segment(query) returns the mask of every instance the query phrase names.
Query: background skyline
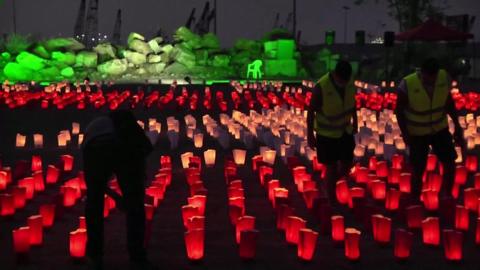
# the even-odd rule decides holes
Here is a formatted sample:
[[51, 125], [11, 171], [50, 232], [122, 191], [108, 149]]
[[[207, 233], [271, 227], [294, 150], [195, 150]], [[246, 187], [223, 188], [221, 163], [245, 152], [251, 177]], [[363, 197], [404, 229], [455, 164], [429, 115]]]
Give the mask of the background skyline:
[[[348, 18], [347, 42], [354, 43], [354, 35], [356, 30], [365, 30], [367, 35], [382, 36], [384, 31], [393, 31], [398, 32], [398, 24], [387, 15], [387, 6], [381, 1], [377, 4], [372, 0], [362, 6], [355, 6], [352, 0], [298, 0], [297, 7], [297, 29], [302, 31], [302, 42], [309, 44], [318, 44], [324, 42], [324, 31], [329, 30], [336, 30], [336, 43], [342, 43], [344, 35], [344, 11], [341, 6], [346, 5], [350, 7]], [[137, 1], [117, 0], [99, 0], [99, 32], [111, 36], [117, 9], [122, 8], [122, 42], [126, 40], [128, 33], [135, 31], [150, 37], [161, 27], [169, 36], [179, 27], [185, 24], [192, 8], [197, 7], [196, 17], [199, 17], [206, 0], [141, 0]], [[292, 0], [218, 0], [218, 34], [222, 47], [230, 47], [238, 38], [258, 39], [273, 28], [277, 11], [280, 15], [280, 24], [284, 23], [292, 6]], [[17, 32], [23, 34], [30, 34], [44, 38], [59, 36], [73, 36], [73, 30], [79, 6], [81, 0], [16, 0], [17, 20]], [[471, 14], [475, 10], [480, 10], [480, 2], [475, 0], [457, 0], [449, 1], [450, 8], [444, 12], [448, 15], [468, 14], [479, 16], [480, 14]], [[0, 8], [0, 33], [13, 33], [12, 14], [12, 0], [4, 0]], [[480, 28], [479, 17], [473, 28], [472, 32], [475, 36], [475, 40], [479, 40]]]

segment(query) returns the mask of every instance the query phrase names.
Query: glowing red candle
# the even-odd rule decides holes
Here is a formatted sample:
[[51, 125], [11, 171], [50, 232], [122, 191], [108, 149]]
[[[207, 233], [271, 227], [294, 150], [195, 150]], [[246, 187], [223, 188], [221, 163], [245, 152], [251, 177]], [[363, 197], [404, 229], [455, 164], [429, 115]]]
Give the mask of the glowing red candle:
[[384, 181], [378, 180], [374, 180], [376, 181], [372, 181], [370, 185], [372, 194], [372, 198], [376, 200], [381, 200], [385, 199], [386, 195], [386, 184]]
[[229, 205], [234, 205], [243, 209], [242, 212], [246, 211], [245, 210], [245, 198], [243, 197], [235, 197], [233, 198], [229, 198]]
[[395, 169], [402, 169], [403, 165], [404, 157], [403, 155], [395, 154], [392, 157], [391, 162], [392, 160], [392, 168]]
[[191, 205], [184, 205], [186, 206], [182, 206], [182, 213], [183, 223], [186, 228], [188, 220], [188, 219], [194, 216], [201, 216], [200, 212], [198, 208], [198, 207]]
[[[312, 209], [314, 205], [315, 200], [320, 196], [320, 192], [319, 191], [315, 189], [311, 189], [303, 192], [302, 195], [304, 199], [307, 209]], [[312, 180], [311, 182], [313, 182]]]
[[162, 168], [169, 167], [171, 167], [171, 158], [170, 156], [162, 155], [160, 158], [160, 163]]
[[344, 217], [342, 216], [332, 216], [331, 219], [331, 232], [332, 240], [336, 242], [343, 242], [344, 240], [345, 234], [344, 221]]
[[371, 220], [372, 220], [372, 224], [374, 240], [378, 242], [378, 243], [385, 244], [389, 242], [390, 242], [391, 232], [391, 219], [383, 216], [381, 215], [372, 215]]
[[21, 227], [16, 230], [12, 230], [13, 240], [13, 244], [15, 253], [22, 254], [27, 253], [30, 249], [30, 229], [27, 225], [27, 227]]
[[54, 184], [58, 181], [60, 174], [60, 170], [55, 167], [56, 166], [50, 165], [49, 165], [47, 169], [46, 178], [46, 183], [49, 184]]
[[386, 196], [385, 207], [388, 210], [397, 210], [399, 206], [400, 196], [401, 198], [401, 192], [398, 190], [392, 188], [390, 189], [389, 189]]
[[406, 193], [410, 193], [411, 191], [411, 174], [409, 173], [401, 173], [399, 181], [399, 188], [401, 192]]
[[284, 188], [274, 188], [274, 199], [272, 203], [273, 204], [273, 208], [276, 208], [276, 205], [277, 199], [288, 199], [289, 195], [289, 193], [288, 189]]
[[24, 187], [14, 186], [12, 189], [12, 194], [14, 202], [14, 205], [16, 209], [19, 209], [24, 207], [26, 203], [26, 188]]
[[469, 172], [476, 172], [478, 168], [478, 157], [476, 156], [468, 155], [466, 158], [465, 162], [465, 166]]
[[41, 245], [43, 242], [43, 219], [41, 215], [36, 215], [28, 218], [28, 222], [27, 222], [30, 229], [30, 244], [33, 246], [37, 245]]
[[478, 245], [480, 245], [480, 216], [478, 219], [477, 217], [476, 224], [475, 243]]
[[79, 224], [78, 228], [81, 229], [86, 229], [86, 218], [83, 216], [79, 216]]
[[33, 154], [31, 161], [31, 168], [32, 172], [41, 171], [42, 169], [42, 160], [40, 156], [34, 155]]
[[188, 231], [196, 229], [202, 229], [202, 231], [205, 227], [205, 217], [203, 216], [195, 216], [188, 219], [187, 226], [186, 225], [187, 231]]
[[413, 233], [407, 231], [402, 229], [396, 229], [395, 233], [394, 255], [397, 259], [404, 260], [410, 257], [411, 248], [413, 240]]
[[52, 227], [54, 222], [55, 216], [55, 204], [43, 204], [45, 205], [41, 205], [39, 209], [39, 213], [42, 217], [43, 225], [43, 227], [48, 228]]
[[338, 180], [336, 184], [336, 195], [337, 201], [341, 204], [348, 204], [350, 199], [349, 188], [347, 182], [344, 180]]
[[469, 211], [465, 207], [458, 205], [456, 206], [455, 217], [455, 228], [458, 230], [468, 231], [469, 225]]
[[263, 158], [262, 155], [257, 155], [253, 157], [252, 158], [252, 169], [253, 171], [257, 171], [258, 165], [259, 163], [263, 162]]
[[241, 242], [240, 241], [241, 232], [247, 230], [254, 230], [255, 228], [255, 217], [249, 216], [244, 216], [239, 218], [238, 219], [236, 225], [235, 223], [236, 229], [236, 240], [237, 244]]
[[73, 187], [63, 186], [62, 185], [61, 191], [62, 189], [63, 199], [63, 206], [66, 207], [72, 207], [74, 206], [76, 202], [78, 197], [78, 193], [77, 189]]
[[318, 233], [312, 230], [308, 229], [300, 229], [299, 234], [299, 240], [297, 248], [297, 256], [301, 259], [305, 261], [311, 261], [315, 252], [316, 244], [318, 237]]
[[259, 232], [256, 230], [245, 230], [240, 233], [239, 252], [240, 259], [249, 260], [254, 258], [256, 253], [256, 244], [258, 237]]
[[0, 194], [0, 216], [13, 216], [15, 213], [15, 209], [14, 198], [12, 195], [8, 194]]
[[423, 242], [427, 245], [431, 245], [438, 246], [440, 242], [440, 232], [439, 219], [436, 217], [429, 217], [422, 221]]
[[422, 228], [422, 222], [424, 218], [424, 210], [422, 206], [420, 205], [413, 205], [406, 208], [406, 212], [407, 222], [408, 228], [416, 229], [418, 228]]
[[280, 184], [279, 180], [272, 180], [268, 182], [268, 197], [269, 199], [272, 203], [273, 205], [274, 199], [274, 189], [280, 187]]
[[463, 248], [462, 250], [463, 238], [463, 234], [460, 232], [452, 230], [443, 230], [443, 242], [445, 258], [450, 261], [460, 261], [462, 258]]
[[348, 228], [346, 229], [345, 230], [345, 256], [350, 260], [358, 260], [360, 257], [360, 247], [359, 249], [360, 238], [361, 232], [353, 228]]
[[464, 189], [464, 204], [465, 208], [471, 211], [476, 211], [478, 208], [478, 201], [479, 197], [477, 195], [477, 190], [474, 188], [468, 188]]
[[8, 184], [7, 176], [7, 172], [5, 171], [1, 171], [0, 169], [0, 191], [5, 190]]
[[437, 162], [437, 156], [433, 154], [429, 154], [427, 157], [427, 160], [426, 171], [428, 171], [430, 172], [435, 170]]
[[190, 230], [186, 232], [185, 232], [184, 236], [187, 254], [187, 257], [191, 260], [200, 260], [203, 258], [204, 254], [204, 230], [202, 229], [193, 229], [195, 230]]
[[188, 200], [188, 204], [193, 206], [197, 207], [200, 214], [202, 217], [205, 213], [206, 203], [207, 197], [202, 195], [195, 195], [197, 196], [190, 197], [186, 200]]
[[424, 205], [427, 210], [437, 210], [439, 205], [438, 191], [430, 190], [424, 190], [422, 193], [422, 198]]
[[245, 215], [245, 209], [242, 207], [235, 205], [229, 205], [229, 215], [231, 223], [234, 225], [236, 224], [239, 218]]
[[164, 196], [164, 188], [157, 186], [151, 186], [146, 189], [146, 194], [153, 198], [153, 205], [154, 207], [158, 207], [160, 201], [163, 200]]
[[474, 185], [475, 189], [480, 189], [480, 173], [476, 173], [474, 176]]
[[376, 171], [377, 167], [377, 163], [378, 163], [376, 156], [371, 156], [369, 159], [369, 170], [374, 171]]
[[424, 188], [422, 189], [426, 189], [434, 191], [439, 192], [442, 185], [442, 176], [438, 174], [434, 173], [429, 173], [428, 172], [426, 181], [424, 184]]
[[87, 231], [84, 229], [78, 229], [69, 233], [69, 246], [70, 256], [75, 259], [80, 259], [85, 257], [86, 250], [87, 236]]
[[72, 171], [73, 167], [74, 157], [70, 155], [63, 155], [62, 154], [61, 159], [63, 163], [63, 171], [70, 172], [68, 171]]
[[228, 194], [228, 198], [240, 197], [244, 197], [244, 189], [242, 188], [233, 187], [229, 187], [227, 192]]
[[384, 178], [388, 177], [388, 166], [386, 162], [387, 161], [379, 161], [377, 162], [376, 171], [376, 175], [379, 177]]
[[467, 170], [464, 166], [458, 165], [460, 166], [456, 166], [455, 175], [455, 183], [459, 185], [463, 185], [466, 183], [468, 171]]
[[369, 171], [368, 168], [364, 167], [360, 167], [355, 171], [356, 177], [356, 182], [359, 183], [367, 183], [368, 181], [368, 175]]
[[401, 169], [394, 169], [392, 168], [389, 172], [388, 179], [388, 183], [391, 184], [398, 184], [400, 181], [401, 173]]
[[287, 216], [287, 221], [285, 233], [287, 243], [292, 244], [298, 244], [299, 238], [299, 233], [300, 229], [302, 229], [306, 227], [306, 221], [303, 219], [299, 217], [293, 216], [289, 216], [288, 218]]
[[269, 176], [271, 176], [273, 173], [273, 168], [266, 166], [261, 166], [259, 169], [259, 174], [260, 182], [263, 186], [264, 185], [266, 177]]
[[35, 192], [40, 192], [45, 190], [45, 186], [44, 182], [43, 175], [42, 171], [37, 171], [33, 173], [32, 176], [34, 183], [34, 188]]
[[20, 187], [24, 187], [26, 190], [26, 199], [29, 200], [33, 198], [35, 189], [34, 188], [34, 180], [32, 177], [28, 177], [18, 181], [17, 185]]

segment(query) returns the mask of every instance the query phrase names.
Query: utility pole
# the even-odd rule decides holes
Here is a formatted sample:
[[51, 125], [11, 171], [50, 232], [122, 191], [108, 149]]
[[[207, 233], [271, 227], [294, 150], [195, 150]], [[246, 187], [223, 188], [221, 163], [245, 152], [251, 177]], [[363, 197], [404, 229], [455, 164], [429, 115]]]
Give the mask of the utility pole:
[[81, 0], [80, 6], [78, 11], [76, 23], [74, 29], [74, 37], [78, 40], [82, 42], [84, 41], [85, 27], [85, 16], [86, 4], [86, 0]]
[[341, 7], [343, 8], [344, 12], [344, 44], [348, 43], [347, 42], [347, 30], [348, 14], [348, 10], [350, 10], [350, 7], [346, 6]]
[[214, 10], [215, 14], [214, 21], [214, 34], [217, 35], [217, 23], [218, 13], [217, 4], [217, 0], [214, 0]]
[[293, 31], [292, 36], [295, 38], [297, 34], [297, 0], [293, 0]]
[[18, 32], [17, 31], [16, 18], [16, 7], [15, 0], [12, 1], [13, 17], [13, 25], [14, 33]]

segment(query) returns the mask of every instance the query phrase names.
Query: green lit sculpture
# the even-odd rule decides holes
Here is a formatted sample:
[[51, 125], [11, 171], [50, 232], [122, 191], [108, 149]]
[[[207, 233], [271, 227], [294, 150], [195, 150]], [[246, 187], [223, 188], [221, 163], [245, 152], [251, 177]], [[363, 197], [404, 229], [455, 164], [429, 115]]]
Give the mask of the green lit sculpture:
[[247, 79], [249, 79], [251, 77], [257, 80], [262, 79], [263, 75], [261, 68], [263, 65], [263, 64], [262, 60], [255, 60], [255, 61], [248, 65], [247, 74]]

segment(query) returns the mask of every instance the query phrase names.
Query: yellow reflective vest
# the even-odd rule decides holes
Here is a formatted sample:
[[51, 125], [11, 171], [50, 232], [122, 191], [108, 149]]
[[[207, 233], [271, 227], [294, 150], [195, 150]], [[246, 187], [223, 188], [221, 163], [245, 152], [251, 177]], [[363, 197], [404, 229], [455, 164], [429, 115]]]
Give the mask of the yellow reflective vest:
[[321, 89], [322, 100], [321, 109], [315, 113], [314, 129], [318, 135], [331, 138], [341, 138], [344, 132], [352, 134], [353, 128], [352, 122], [353, 114], [356, 112], [355, 107], [355, 87], [352, 80], [346, 87], [344, 97], [341, 97], [330, 78], [330, 74], [328, 73], [318, 81]]
[[408, 105], [404, 112], [407, 120], [407, 130], [411, 136], [421, 136], [434, 134], [443, 129], [448, 128], [448, 122], [445, 107], [449, 93], [448, 76], [446, 70], [440, 70], [438, 73], [433, 94], [431, 99], [424, 87], [418, 74], [414, 73], [405, 77], [404, 79], [407, 85]]

